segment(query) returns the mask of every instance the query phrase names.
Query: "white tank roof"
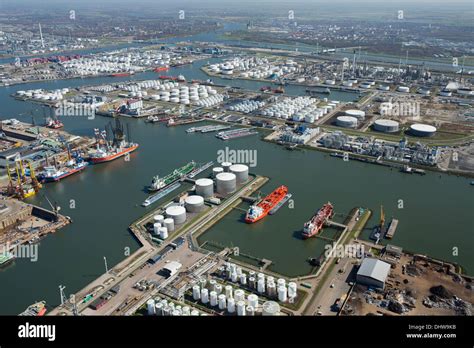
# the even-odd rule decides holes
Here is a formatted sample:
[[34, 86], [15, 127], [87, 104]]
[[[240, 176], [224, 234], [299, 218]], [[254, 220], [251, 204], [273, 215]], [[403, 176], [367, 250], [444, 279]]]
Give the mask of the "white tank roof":
[[216, 176], [217, 180], [222, 181], [232, 181], [236, 179], [236, 178], [235, 174], [227, 172], [223, 172], [225, 173], [220, 173]]
[[411, 129], [419, 132], [423, 132], [432, 133], [436, 132], [436, 127], [430, 125], [424, 124], [414, 124], [410, 126]]
[[350, 110], [346, 110], [345, 113], [346, 115], [353, 116], [358, 117], [356, 116], [363, 117], [365, 116], [365, 112], [361, 110], [351, 109]]
[[205, 203], [204, 202], [204, 198], [202, 196], [196, 195], [190, 195], [192, 196], [188, 196], [185, 200], [186, 204], [196, 205]]
[[166, 214], [170, 216], [178, 216], [184, 214], [185, 214], [186, 211], [184, 207], [180, 206], [171, 206], [166, 209]]
[[337, 119], [339, 121], [347, 123], [357, 123], [358, 119], [356, 117], [350, 116], [338, 116]]
[[400, 124], [396, 121], [387, 119], [379, 119], [374, 122], [374, 123], [378, 125], [383, 126], [395, 127], [399, 125]]
[[213, 185], [213, 180], [211, 179], [206, 178], [202, 178], [197, 180], [196, 181], [196, 185], [199, 186], [206, 186]]
[[229, 167], [232, 172], [244, 172], [249, 170], [249, 167], [247, 165], [239, 164], [235, 164]]

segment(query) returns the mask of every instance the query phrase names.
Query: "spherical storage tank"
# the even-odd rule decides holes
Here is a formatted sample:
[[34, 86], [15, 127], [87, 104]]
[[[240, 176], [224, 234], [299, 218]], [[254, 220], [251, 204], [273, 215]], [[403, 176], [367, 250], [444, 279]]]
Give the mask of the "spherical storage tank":
[[365, 118], [365, 112], [361, 110], [351, 109], [345, 111], [345, 115], [348, 116], [354, 117], [361, 120]]
[[226, 195], [231, 193], [235, 191], [236, 189], [236, 175], [232, 173], [227, 173], [223, 172], [225, 173], [221, 173], [216, 176], [217, 182], [217, 192], [222, 195]]
[[230, 167], [230, 172], [234, 174], [235, 174], [237, 183], [244, 183], [248, 181], [248, 178], [249, 168], [247, 165], [239, 164], [235, 164], [231, 166]]
[[353, 128], [357, 127], [358, 122], [357, 118], [350, 116], [338, 116], [336, 120], [336, 124], [341, 127], [349, 128]]
[[280, 311], [280, 307], [278, 303], [274, 301], [267, 301], [263, 303], [262, 310], [262, 315], [265, 316], [275, 316], [279, 315]]
[[195, 213], [201, 211], [204, 206], [204, 199], [202, 196], [196, 195], [191, 195], [186, 198], [185, 201], [186, 210], [191, 213]]
[[414, 124], [410, 126], [410, 133], [416, 136], [425, 137], [434, 135], [437, 129], [433, 126], [425, 124]]
[[201, 178], [201, 179], [196, 180], [196, 194], [206, 198], [213, 196], [214, 190], [213, 186], [214, 186], [213, 180], [205, 178]]
[[185, 222], [186, 218], [186, 210], [184, 207], [180, 206], [171, 206], [166, 209], [166, 216], [173, 219], [175, 224], [181, 224]]
[[387, 133], [398, 132], [399, 130], [399, 123], [395, 121], [386, 119], [379, 119], [375, 121], [373, 126], [374, 130]]

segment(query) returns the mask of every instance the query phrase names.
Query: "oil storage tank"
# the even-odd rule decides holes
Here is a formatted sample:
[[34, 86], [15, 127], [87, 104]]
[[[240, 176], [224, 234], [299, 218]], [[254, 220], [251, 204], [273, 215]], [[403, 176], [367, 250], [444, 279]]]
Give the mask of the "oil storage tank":
[[213, 177], [215, 177], [219, 174], [225, 171], [224, 170], [222, 167], [214, 167], [212, 173], [213, 171]]
[[185, 222], [186, 218], [186, 210], [184, 207], [175, 205], [176, 206], [171, 206], [166, 209], [166, 213], [167, 217], [172, 218], [174, 221], [175, 225], [181, 224]]
[[191, 213], [196, 213], [202, 211], [202, 210], [204, 206], [204, 199], [202, 196], [196, 195], [190, 195], [192, 196], [188, 196], [185, 200], [185, 206], [187, 211]]
[[374, 130], [381, 132], [389, 133], [398, 132], [399, 130], [399, 123], [396, 121], [391, 120], [387, 119], [379, 119], [374, 122], [373, 126]]
[[247, 182], [248, 180], [249, 167], [247, 165], [239, 164], [235, 164], [230, 167], [230, 172], [236, 175], [236, 183], [241, 184]]
[[424, 124], [414, 124], [410, 126], [410, 133], [416, 136], [423, 137], [433, 136], [437, 130], [436, 127], [430, 125]]
[[206, 178], [202, 178], [197, 180], [196, 181], [196, 194], [206, 198], [213, 196], [214, 192], [214, 184], [213, 180]]
[[224, 172], [225, 173], [221, 173], [216, 176], [217, 182], [216, 184], [217, 188], [217, 192], [222, 195], [226, 195], [231, 193], [235, 191], [236, 189], [236, 175], [232, 173], [228, 173]]
[[350, 109], [345, 111], [345, 115], [348, 116], [354, 117], [360, 120], [363, 120], [365, 117], [365, 112], [361, 110], [354, 109]]
[[358, 123], [358, 119], [354, 117], [350, 116], [338, 116], [336, 120], [336, 125], [341, 127], [348, 128], [356, 128]]
[[277, 302], [273, 301], [267, 301], [263, 303], [262, 310], [262, 315], [265, 316], [278, 316], [280, 313], [280, 306]]
[[225, 172], [229, 172], [230, 170], [230, 166], [231, 168], [232, 164], [231, 162], [222, 162], [221, 165], [224, 171]]
[[165, 226], [168, 230], [168, 232], [170, 232], [174, 231], [174, 220], [171, 218], [168, 218], [164, 219], [164, 228]]

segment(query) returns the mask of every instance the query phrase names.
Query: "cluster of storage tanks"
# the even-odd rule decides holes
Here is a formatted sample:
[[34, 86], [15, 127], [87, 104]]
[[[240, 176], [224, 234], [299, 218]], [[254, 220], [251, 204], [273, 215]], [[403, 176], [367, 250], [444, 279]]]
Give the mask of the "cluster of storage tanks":
[[[224, 278], [240, 287], [246, 288], [253, 292], [246, 296], [244, 290], [238, 288], [234, 289], [233, 285], [222, 285], [213, 279], [209, 280], [201, 279], [199, 283], [193, 286], [192, 291], [192, 295], [194, 300], [213, 307], [217, 307], [221, 310], [225, 310], [231, 314], [235, 313], [240, 316], [252, 315], [261, 310], [263, 315], [279, 315], [280, 311], [280, 307], [277, 302], [294, 302], [297, 296], [297, 285], [293, 282], [287, 282], [282, 278], [277, 279], [259, 272], [250, 271], [247, 273], [243, 272], [242, 268], [232, 263], [227, 263], [218, 269], [218, 274]], [[259, 296], [272, 299], [272, 301], [267, 301], [261, 306]]]
[[205, 279], [201, 279], [199, 283], [193, 286], [192, 291], [193, 300], [198, 301], [207, 306], [213, 307], [217, 310], [227, 312], [228, 314], [240, 316], [253, 316], [259, 313], [265, 316], [275, 316], [280, 315], [280, 305], [275, 301], [265, 301], [262, 305], [258, 295], [252, 293], [246, 296], [244, 290], [240, 289], [235, 289], [230, 285], [222, 285], [218, 283], [213, 279], [208, 281]]
[[306, 115], [308, 120], [313, 122], [323, 115], [324, 113], [323, 109], [316, 108], [317, 99], [307, 96], [301, 96], [294, 98], [286, 98], [261, 111], [261, 115], [267, 117], [273, 117], [287, 119], [293, 119], [294, 116], [298, 121], [306, 120]]
[[69, 88], [64, 88], [62, 89], [57, 89], [53, 91], [48, 91], [41, 89], [29, 90], [23, 91], [25, 90], [20, 90], [15, 93], [19, 97], [33, 99], [46, 101], [50, 100], [54, 101], [58, 101], [63, 99], [65, 94], [69, 92]]
[[153, 233], [161, 239], [165, 239], [168, 238], [168, 234], [173, 231], [174, 231], [175, 227], [175, 223], [173, 218], [169, 217], [166, 218], [162, 215], [159, 214], [154, 216], [153, 221]]
[[225, 75], [232, 75], [235, 71], [239, 71], [242, 78], [247, 78], [262, 79], [270, 77], [277, 78], [285, 74], [298, 71], [298, 66], [293, 60], [289, 60], [283, 64], [276, 65], [270, 62], [267, 58], [253, 57], [246, 58], [236, 57], [230, 60], [227, 60], [219, 64], [213, 64], [209, 66], [209, 71], [213, 73], [219, 73]]
[[264, 106], [265, 106], [265, 102], [261, 101], [251, 100], [246, 100], [230, 106], [229, 109], [231, 111], [238, 111], [243, 113], [246, 114], [256, 110]]
[[108, 73], [130, 72], [134, 71], [143, 70], [142, 67], [168, 66], [173, 60], [178, 60], [182, 58], [173, 54], [150, 51], [145, 52], [137, 52], [122, 54], [116, 54], [112, 55], [108, 54], [102, 55], [97, 55], [93, 57], [83, 57], [67, 61], [60, 63], [66, 71], [72, 73], [80, 75], [94, 75]]
[[222, 162], [221, 167], [217, 167], [213, 168], [213, 175], [216, 181], [216, 190], [219, 195], [225, 196], [230, 194], [236, 191], [238, 185], [244, 184], [248, 181], [249, 177], [249, 166], [242, 164], [233, 164], [229, 162]]
[[189, 306], [184, 306], [175, 303], [166, 299], [162, 299], [158, 297], [154, 299], [149, 299], [146, 304], [147, 308], [147, 313], [150, 317], [154, 315], [161, 316], [203, 316], [207, 314], [202, 313], [196, 309]]
[[[146, 80], [133, 85], [123, 85], [122, 89], [131, 92], [125, 97], [137, 97], [139, 98], [149, 96], [149, 99], [158, 101], [159, 100], [168, 102], [179, 103], [186, 105], [192, 104], [207, 107], [215, 105], [223, 101], [223, 95], [218, 94], [217, 90], [209, 86], [202, 86], [198, 84], [194, 84], [190, 86], [184, 85], [177, 82], [161, 82], [157, 80]], [[148, 92], [141, 89], [152, 89], [157, 92], [152, 92], [148, 96]]]

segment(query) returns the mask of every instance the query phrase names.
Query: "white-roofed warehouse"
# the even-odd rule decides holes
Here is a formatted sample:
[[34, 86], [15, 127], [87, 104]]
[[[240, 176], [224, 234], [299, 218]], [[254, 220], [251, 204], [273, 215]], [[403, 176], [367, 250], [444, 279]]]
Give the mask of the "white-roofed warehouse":
[[385, 282], [390, 272], [390, 264], [386, 262], [373, 258], [364, 258], [357, 273], [356, 279], [357, 283], [377, 288], [384, 288]]

